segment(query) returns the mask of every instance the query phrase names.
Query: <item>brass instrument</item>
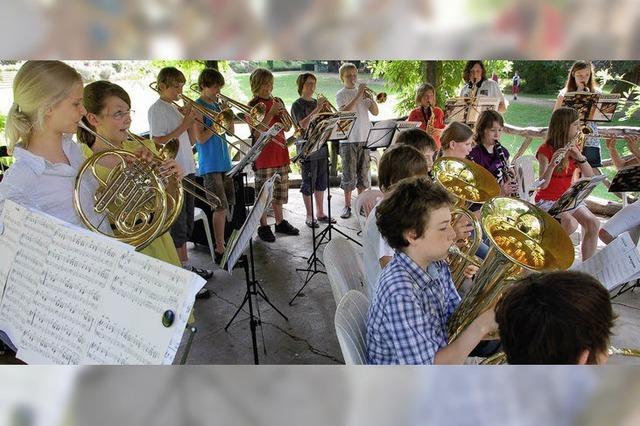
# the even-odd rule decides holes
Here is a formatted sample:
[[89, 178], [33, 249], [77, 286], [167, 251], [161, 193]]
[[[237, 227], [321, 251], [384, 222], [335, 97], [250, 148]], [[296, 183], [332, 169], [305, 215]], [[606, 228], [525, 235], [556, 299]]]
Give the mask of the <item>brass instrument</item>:
[[267, 130], [262, 122], [266, 113], [266, 107], [262, 102], [252, 107], [249, 106], [220, 93], [217, 95], [221, 101], [221, 103], [229, 105], [239, 110], [238, 117], [239, 117], [252, 128], [259, 130]]
[[[640, 357], [640, 350], [636, 349], [626, 348], [619, 348], [611, 345], [608, 349], [608, 355], [612, 356], [615, 355], [627, 356], [636, 357]], [[502, 365], [507, 364], [507, 358], [505, 352], [498, 352], [491, 356], [486, 358], [480, 362], [480, 365]]]
[[274, 97], [274, 101], [280, 103], [282, 106], [282, 111], [280, 114], [280, 120], [284, 127], [285, 132], [289, 130], [293, 127], [294, 131], [293, 135], [287, 139], [287, 145], [294, 142], [302, 137], [304, 133], [304, 131], [293, 119], [290, 114], [287, 110], [283, 100], [278, 97]]
[[483, 232], [490, 239], [491, 247], [476, 276], [473, 285], [451, 317], [448, 324], [449, 342], [454, 340], [482, 313], [491, 308], [506, 289], [526, 270], [537, 272], [555, 270], [566, 270], [574, 261], [574, 252], [572, 242], [558, 221], [539, 208], [522, 200], [505, 197], [496, 197], [483, 204], [481, 212]]
[[327, 113], [334, 114], [338, 112], [338, 109], [334, 106], [331, 103], [323, 94], [319, 93], [318, 92], [317, 101], [319, 102], [324, 101], [324, 103], [323, 108], [318, 112], [321, 113]]
[[426, 133], [432, 136], [435, 130], [434, 123], [435, 117], [433, 108], [430, 104], [427, 108], [428, 108], [429, 112], [430, 113], [429, 118], [426, 124], [426, 130], [425, 128]]
[[[202, 118], [199, 117], [195, 120], [206, 129], [211, 131], [215, 134], [221, 136], [225, 133], [236, 138], [240, 143], [240, 145], [227, 140], [229, 144], [244, 155], [252, 146], [246, 142], [230, 130], [233, 124], [234, 116], [230, 108], [222, 107], [220, 112], [213, 111], [199, 104], [185, 95], [180, 95], [185, 107], [188, 104], [200, 114], [213, 122], [211, 126], [207, 125]], [[158, 93], [157, 84], [153, 82], [149, 84], [150, 88]], [[184, 107], [175, 102], [172, 102], [173, 105], [180, 109]], [[192, 85], [191, 89], [197, 92]], [[244, 144], [244, 148], [239, 147]]]
[[470, 222], [474, 229], [474, 239], [467, 239], [463, 248], [459, 249], [454, 245], [450, 251], [449, 264], [451, 271], [452, 279], [458, 289], [464, 280], [464, 270], [477, 251], [481, 243], [482, 234], [479, 220], [468, 208], [475, 203], [481, 204], [500, 194], [500, 187], [494, 176], [481, 166], [470, 160], [450, 157], [440, 157], [433, 163], [432, 172], [433, 178], [455, 197], [456, 201], [452, 212], [454, 216], [452, 221], [456, 222], [461, 216], [465, 216]]
[[387, 93], [385, 92], [381, 92], [377, 93], [368, 87], [365, 88], [365, 93], [370, 97], [376, 101], [378, 103], [382, 103], [386, 102], [387, 98]]
[[[83, 163], [76, 177], [73, 204], [84, 225], [92, 231], [104, 234], [99, 228], [101, 223], [93, 224], [85, 212], [81, 198], [83, 183], [87, 180], [95, 179], [99, 187], [93, 195], [94, 211], [100, 215], [106, 215], [112, 225], [113, 235], [105, 234], [132, 245], [138, 250], [145, 248], [156, 238], [164, 233], [176, 219], [182, 209], [183, 197], [182, 182], [175, 175], [165, 176], [159, 174], [153, 164], [140, 161], [135, 154], [117, 147], [104, 137], [91, 129], [81, 121], [79, 125], [112, 148], [92, 156]], [[100, 172], [98, 167], [103, 159], [110, 156], [117, 160], [117, 164], [109, 170], [106, 177]]]
[[[182, 189], [186, 192], [209, 206], [214, 210], [222, 203], [217, 196], [212, 192], [208, 190], [203, 186], [186, 176], [182, 177]], [[163, 161], [171, 158], [175, 159], [178, 149], [178, 140], [173, 139], [161, 147], [159, 151], [158, 160]], [[144, 138], [143, 138], [127, 130], [130, 139], [139, 143], [142, 147]], [[200, 195], [197, 191], [201, 191], [205, 194], [204, 196]], [[207, 196], [214, 200], [213, 202], [208, 200]], [[186, 183], [190, 185], [188, 187], [184, 185]]]

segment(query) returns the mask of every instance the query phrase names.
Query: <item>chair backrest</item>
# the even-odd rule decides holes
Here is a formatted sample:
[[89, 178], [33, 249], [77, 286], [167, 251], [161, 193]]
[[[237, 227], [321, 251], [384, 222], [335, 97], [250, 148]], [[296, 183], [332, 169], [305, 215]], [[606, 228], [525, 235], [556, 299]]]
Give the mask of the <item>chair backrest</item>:
[[356, 250], [352, 244], [344, 238], [340, 237], [334, 237], [326, 246], [323, 253], [323, 260], [336, 304], [338, 304], [346, 292], [352, 289], [364, 291], [365, 280], [362, 268], [362, 263]]
[[[379, 190], [372, 190], [374, 189], [365, 191], [358, 195], [354, 203], [355, 213], [360, 229], [363, 230], [368, 216], [371, 211], [375, 206], [378, 200], [383, 197], [383, 193]], [[360, 214], [362, 209], [364, 216]]]
[[533, 162], [535, 158], [530, 155], [522, 156], [517, 159], [514, 164], [514, 170], [518, 178], [520, 184], [519, 187], [520, 197], [525, 200], [530, 201], [533, 197], [533, 195], [529, 196], [529, 192], [532, 185], [536, 178], [534, 174]]
[[366, 364], [366, 323], [369, 306], [369, 301], [365, 295], [359, 291], [355, 290], [349, 290], [340, 301], [337, 307], [334, 320], [336, 332], [345, 363], [348, 365], [361, 365]]

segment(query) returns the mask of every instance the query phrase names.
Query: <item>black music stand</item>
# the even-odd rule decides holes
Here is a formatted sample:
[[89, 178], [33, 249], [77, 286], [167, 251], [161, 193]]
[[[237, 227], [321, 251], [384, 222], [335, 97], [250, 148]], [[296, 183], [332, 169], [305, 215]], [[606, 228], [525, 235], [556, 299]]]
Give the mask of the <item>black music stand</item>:
[[419, 127], [420, 122], [410, 122], [391, 120], [383, 120], [375, 123], [369, 130], [365, 144], [365, 148], [371, 150], [376, 150], [379, 148], [387, 148], [394, 142], [396, 134], [400, 132], [403, 129]]
[[[264, 185], [257, 197], [250, 214], [248, 211], [247, 199], [248, 179], [247, 174], [243, 172], [245, 167], [255, 161], [269, 141], [283, 129], [282, 124], [276, 123], [266, 132], [262, 133], [254, 145], [226, 175], [232, 178], [239, 189], [235, 192], [237, 196], [233, 224], [239, 227], [231, 233], [220, 266], [223, 270], [227, 264], [227, 270], [230, 274], [235, 266], [242, 267], [245, 273], [246, 291], [241, 304], [225, 327], [225, 332], [243, 308], [247, 303], [249, 308], [250, 329], [252, 340], [252, 346], [255, 364], [259, 364], [259, 359], [257, 347], [257, 326], [262, 325], [258, 301], [260, 297], [286, 320], [288, 319], [269, 299], [256, 277], [252, 242], [251, 238], [256, 229], [250, 230], [248, 223], [251, 218], [255, 219], [256, 206], [264, 195]], [[266, 347], [263, 334], [263, 351], [266, 355]], [[249, 247], [249, 254], [242, 254], [246, 249], [246, 243]], [[263, 199], [263, 205], [258, 220], [266, 206]], [[254, 312], [254, 296], [255, 298], [256, 316]], [[244, 238], [248, 232], [249, 238]]]
[[592, 122], [611, 122], [615, 113], [619, 100], [620, 94], [606, 94], [587, 92], [569, 92], [564, 95], [562, 106], [571, 107], [577, 110], [579, 114], [579, 118], [583, 123]]
[[556, 217], [562, 213], [572, 211], [579, 207], [582, 202], [587, 198], [599, 183], [606, 179], [606, 175], [595, 175], [595, 176], [583, 178], [573, 183], [557, 201], [547, 211], [551, 216]]
[[[307, 259], [307, 268], [297, 268], [296, 272], [301, 273], [305, 273], [303, 284], [291, 299], [288, 305], [292, 305], [294, 301], [301, 293], [315, 275], [320, 274], [326, 274], [326, 271], [317, 268], [319, 263], [323, 268], [325, 266], [318, 256], [318, 250], [320, 246], [332, 240], [332, 231], [336, 232], [348, 239], [359, 245], [362, 245], [343, 232], [336, 228], [332, 222], [331, 207], [331, 198], [330, 183], [327, 189], [327, 211], [328, 223], [322, 231], [316, 233], [316, 228], [312, 227], [312, 253]], [[348, 138], [356, 120], [355, 113], [347, 113], [337, 112], [332, 118], [328, 118], [321, 133], [315, 134], [321, 141], [313, 140], [308, 140], [306, 144], [314, 144], [315, 151], [305, 150], [303, 147], [303, 152], [307, 151], [305, 157], [297, 156], [303, 161], [308, 157], [318, 151], [330, 141]], [[327, 158], [326, 169], [327, 177], [329, 180], [329, 175], [330, 163], [328, 149], [326, 154]], [[312, 217], [314, 217], [314, 201], [312, 196], [311, 205], [311, 209]], [[312, 182], [317, 176], [312, 176]]]
[[617, 173], [612, 180], [609, 192], [636, 192], [640, 191], [640, 165], [627, 167], [617, 172]]

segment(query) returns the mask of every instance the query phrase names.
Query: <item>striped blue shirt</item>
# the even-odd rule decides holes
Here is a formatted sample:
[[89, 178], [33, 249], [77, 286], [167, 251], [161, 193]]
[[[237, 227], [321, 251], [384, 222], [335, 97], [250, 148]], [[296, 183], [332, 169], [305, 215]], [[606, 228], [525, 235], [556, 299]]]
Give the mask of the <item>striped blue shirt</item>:
[[429, 265], [426, 271], [420, 268], [412, 259], [402, 252], [396, 252], [393, 259], [382, 272], [378, 281], [378, 287], [369, 310], [367, 324], [367, 356], [369, 364], [433, 364], [436, 352], [448, 344], [447, 322], [459, 303], [460, 298], [452, 281], [448, 265], [445, 261], [438, 261]]

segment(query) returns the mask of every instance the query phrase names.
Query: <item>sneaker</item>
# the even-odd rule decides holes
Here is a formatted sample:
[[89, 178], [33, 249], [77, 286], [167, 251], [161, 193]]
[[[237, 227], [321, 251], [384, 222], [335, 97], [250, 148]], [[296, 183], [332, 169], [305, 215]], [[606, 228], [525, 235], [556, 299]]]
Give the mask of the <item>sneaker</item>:
[[205, 288], [203, 288], [196, 294], [195, 298], [200, 300], [201, 299], [206, 299], [210, 298], [210, 294], [211, 295], [209, 290]]
[[276, 239], [274, 234], [273, 234], [269, 225], [264, 225], [266, 226], [260, 226], [258, 229], [258, 235], [260, 239], [266, 242], [275, 242]]
[[195, 273], [205, 279], [208, 280], [214, 276], [213, 271], [208, 270], [194, 267], [195, 266], [190, 265], [185, 267], [185, 269], [186, 269], [194, 273]]
[[310, 228], [318, 228], [319, 226], [318, 221], [315, 219], [307, 219], [305, 223]]
[[317, 220], [319, 222], [326, 223], [330, 223], [334, 224], [336, 223], [336, 219], [335, 218], [331, 218], [331, 219], [327, 216], [321, 216], [323, 217], [318, 217]]
[[276, 232], [295, 236], [299, 235], [299, 230], [291, 225], [288, 221], [283, 219], [280, 223], [275, 225], [275, 228]]
[[351, 211], [351, 207], [345, 206], [340, 216], [342, 219], [346, 219], [350, 218], [352, 213]]

